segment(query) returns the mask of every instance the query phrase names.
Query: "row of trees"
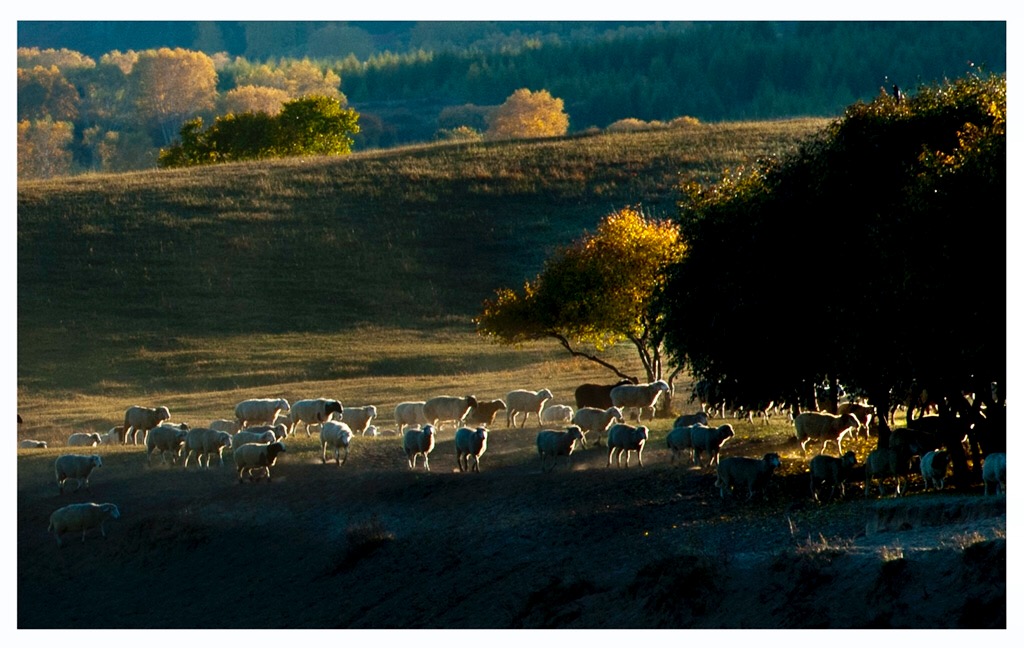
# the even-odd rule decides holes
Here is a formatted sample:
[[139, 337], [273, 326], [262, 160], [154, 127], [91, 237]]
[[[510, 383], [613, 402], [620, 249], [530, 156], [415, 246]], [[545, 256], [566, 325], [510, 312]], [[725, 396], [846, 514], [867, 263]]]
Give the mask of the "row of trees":
[[[678, 221], [657, 223], [629, 209], [607, 218], [598, 231], [554, 255], [538, 277], [518, 291], [503, 289], [485, 303], [477, 324], [481, 333], [507, 344], [552, 337], [576, 355], [589, 356], [622, 377], [623, 370], [573, 345], [601, 348], [627, 338], [634, 344], [649, 381], [686, 366], [694, 377], [740, 405], [776, 401], [812, 406], [815, 385], [840, 384], [866, 397], [885, 415], [893, 402], [923, 390], [940, 403], [944, 440], [961, 478], [968, 468], [959, 441], [966, 433], [984, 453], [1005, 450], [1006, 308], [1006, 77], [971, 75], [954, 81], [920, 88], [909, 97], [884, 92], [869, 103], [856, 102], [826, 131], [791, 156], [730, 173], [713, 187], [688, 186]], [[882, 444], [889, 432], [882, 420]]]

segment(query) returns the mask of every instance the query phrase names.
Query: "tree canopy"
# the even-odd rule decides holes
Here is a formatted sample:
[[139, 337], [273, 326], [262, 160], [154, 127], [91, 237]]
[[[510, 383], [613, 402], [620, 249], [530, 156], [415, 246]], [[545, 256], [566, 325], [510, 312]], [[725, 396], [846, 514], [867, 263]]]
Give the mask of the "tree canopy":
[[568, 130], [570, 117], [565, 113], [563, 100], [554, 97], [546, 90], [539, 90], [535, 92], [525, 88], [517, 90], [490, 114], [487, 138], [494, 139], [541, 137], [564, 135]]

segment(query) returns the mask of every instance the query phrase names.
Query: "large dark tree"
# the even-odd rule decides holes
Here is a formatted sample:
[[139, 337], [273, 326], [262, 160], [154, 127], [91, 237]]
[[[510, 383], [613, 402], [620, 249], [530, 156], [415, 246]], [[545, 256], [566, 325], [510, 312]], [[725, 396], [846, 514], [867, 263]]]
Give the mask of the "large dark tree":
[[[985, 453], [1005, 448], [1005, 409], [1001, 398], [1006, 374], [1006, 89], [1004, 76], [972, 76], [905, 94], [883, 90], [873, 102], [853, 104], [832, 126], [788, 159], [763, 162], [753, 171], [732, 173], [714, 188], [689, 187], [681, 209], [681, 225], [688, 254], [671, 272], [663, 304], [667, 322], [666, 346], [673, 355], [688, 362], [694, 376], [728, 388], [736, 398], [749, 402], [781, 398], [793, 403], [813, 395], [813, 385], [840, 383], [867, 395], [883, 414], [893, 400], [923, 388], [940, 403], [945, 439], [953, 454], [955, 470], [963, 477], [967, 465], [958, 440], [969, 430]], [[889, 430], [883, 420], [879, 443], [886, 443]]]

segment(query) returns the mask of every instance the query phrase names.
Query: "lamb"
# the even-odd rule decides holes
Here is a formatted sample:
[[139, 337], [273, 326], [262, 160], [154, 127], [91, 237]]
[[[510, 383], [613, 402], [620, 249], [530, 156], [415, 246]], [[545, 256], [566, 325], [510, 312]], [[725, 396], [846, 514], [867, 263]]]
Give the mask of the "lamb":
[[377, 426], [373, 425], [369, 425], [363, 433], [364, 436], [379, 437], [381, 433]]
[[692, 463], [700, 464], [700, 457], [702, 452], [707, 452], [708, 460], [707, 467], [710, 468], [712, 464], [719, 463], [719, 453], [723, 444], [735, 435], [733, 427], [728, 423], [714, 428], [699, 425], [691, 427], [690, 438], [690, 444], [692, 448]]
[[578, 386], [574, 392], [577, 410], [586, 407], [590, 407], [605, 410], [613, 406], [610, 394], [611, 390], [622, 385], [637, 384], [636, 379], [624, 379], [612, 385], [606, 385], [586, 383]]
[[282, 398], [274, 399], [250, 399], [239, 402], [234, 409], [235, 417], [242, 429], [253, 424], [272, 424], [279, 413], [290, 409], [288, 401]]
[[255, 431], [247, 429], [239, 432], [232, 437], [232, 447], [236, 448], [249, 443], [260, 443], [264, 444], [276, 442], [277, 438], [273, 431]]
[[557, 462], [559, 456], [566, 456], [571, 464], [571, 456], [575, 448], [577, 441], [583, 442], [583, 432], [579, 426], [574, 425], [568, 427], [565, 431], [543, 430], [538, 433], [536, 441], [541, 464], [541, 470], [544, 471], [545, 457], [550, 456], [554, 459], [548, 471], [553, 470]]
[[187, 467], [189, 460], [194, 453], [199, 466], [203, 466], [202, 457], [205, 453], [207, 460], [205, 468], [209, 469], [212, 456], [217, 455], [219, 462], [219, 466], [224, 466], [223, 451], [225, 447], [232, 447], [232, 437], [228, 432], [209, 428], [196, 428], [188, 431], [186, 438], [184, 467]]
[[948, 453], [937, 449], [928, 452], [921, 458], [919, 467], [925, 484], [925, 490], [930, 485], [938, 490], [943, 489], [950, 458]]
[[493, 425], [495, 419], [498, 411], [507, 409], [506, 403], [500, 399], [495, 400], [483, 401], [478, 401], [476, 405], [472, 407], [466, 418], [466, 424], [488, 426]]
[[818, 455], [811, 459], [809, 464], [810, 470], [810, 482], [811, 494], [816, 501], [821, 501], [819, 490], [828, 486], [830, 500], [835, 496], [835, 492], [838, 487], [841, 496], [845, 496], [845, 483], [856, 464], [856, 457], [854, 451], [849, 451], [839, 458], [823, 455]]
[[868, 455], [865, 465], [864, 494], [868, 496], [871, 491], [873, 478], [878, 477], [878, 485], [879, 495], [885, 494], [882, 478], [892, 475], [896, 480], [896, 496], [900, 496], [905, 490], [906, 484], [900, 482], [908, 471], [909, 461], [905, 458], [901, 458], [901, 453], [894, 448], [877, 448]]
[[521, 428], [525, 428], [525, 424], [531, 413], [535, 414], [539, 424], [542, 409], [547, 401], [554, 397], [549, 389], [542, 389], [538, 391], [516, 390], [509, 392], [506, 396], [507, 409], [506, 414], [506, 425], [514, 428], [517, 414], [523, 413]]
[[423, 459], [423, 466], [426, 471], [429, 471], [429, 453], [435, 448], [435, 431], [433, 425], [424, 425], [422, 429], [409, 429], [404, 432], [403, 443], [403, 448], [407, 457], [410, 469], [414, 469], [417, 457], [422, 455]]
[[91, 490], [89, 483], [89, 478], [93, 470], [103, 465], [100, 455], [85, 455], [67, 454], [58, 456], [55, 462], [55, 477], [62, 495], [66, 481], [73, 478], [76, 482], [76, 491], [81, 488], [83, 481], [87, 490]]
[[271, 443], [246, 443], [236, 448], [234, 452], [234, 458], [238, 474], [239, 483], [243, 483], [243, 472], [249, 476], [251, 482], [253, 478], [253, 472], [261, 469], [265, 471], [268, 482], [271, 480], [270, 467], [275, 465], [279, 454], [287, 451], [283, 442], [276, 441]]
[[147, 433], [145, 441], [147, 452], [147, 463], [151, 464], [152, 453], [157, 450], [162, 460], [166, 464], [165, 452], [171, 452], [171, 463], [175, 464], [177, 459], [181, 454], [189, 432], [188, 426], [184, 424], [172, 425], [165, 424], [153, 428]]
[[241, 426], [237, 420], [221, 419], [213, 419], [207, 428], [214, 430], [227, 432], [232, 435], [241, 430]]
[[994, 494], [998, 495], [1006, 492], [1006, 453], [991, 453], [984, 458], [982, 469], [982, 475], [984, 483], [984, 494], [988, 496], [990, 484], [993, 485]]
[[292, 429], [297, 429], [300, 423], [304, 424], [307, 437], [311, 436], [309, 428], [310, 424], [321, 424], [329, 419], [332, 413], [342, 413], [343, 407], [339, 401], [325, 398], [299, 400], [293, 403], [289, 411], [289, 415]]
[[637, 460], [641, 468], [643, 467], [642, 458], [642, 452], [649, 435], [648, 427], [643, 426], [635, 427], [624, 424], [615, 424], [608, 431], [608, 446], [609, 450], [607, 467], [611, 467], [612, 455], [616, 456], [616, 467], [621, 466], [620, 462], [623, 452], [626, 456], [625, 468], [629, 468], [629, 451], [637, 451]]
[[118, 519], [121, 515], [116, 505], [109, 503], [99, 504], [92, 502], [67, 505], [56, 510], [51, 514], [47, 531], [55, 534], [58, 546], [63, 547], [62, 537], [65, 533], [81, 531], [83, 544], [85, 540], [86, 531], [99, 527], [103, 537], [107, 538], [105, 524], [108, 519]]
[[733, 487], [746, 487], [748, 500], [752, 499], [755, 491], [759, 490], [763, 493], [773, 473], [782, 464], [779, 455], [775, 453], [768, 453], [761, 459], [756, 459], [745, 457], [728, 457], [721, 460], [718, 465], [716, 485], [720, 490], [720, 495], [724, 499], [733, 492]]
[[371, 422], [377, 415], [377, 408], [372, 405], [358, 407], [344, 407], [340, 415], [341, 420], [345, 422], [350, 427], [353, 432], [365, 436], [367, 429]]
[[473, 456], [474, 462], [473, 471], [479, 473], [479, 462], [480, 458], [487, 448], [487, 430], [483, 427], [478, 427], [474, 430], [469, 428], [459, 428], [455, 434], [455, 448], [458, 466], [461, 471], [465, 472], [469, 470], [469, 458]]
[[[624, 423], [623, 412], [621, 408], [612, 406], [603, 410], [592, 407], [585, 407], [578, 410], [572, 418], [572, 423], [579, 426], [583, 434], [596, 432], [596, 444], [600, 445], [601, 436], [614, 422]], [[585, 436], [581, 443], [586, 448]]]
[[47, 442], [43, 441], [34, 440], [28, 439], [19, 441], [18, 448], [47, 448], [48, 446]]
[[137, 446], [139, 433], [142, 432], [144, 440], [146, 432], [171, 418], [168, 408], [164, 406], [153, 408], [138, 406], [131, 406], [126, 410], [123, 424], [124, 432], [124, 445], [131, 436], [132, 444]]
[[610, 395], [614, 406], [622, 408], [624, 412], [632, 408], [637, 408], [637, 423], [641, 421], [644, 410], [650, 408], [652, 420], [654, 416], [654, 408], [659, 397], [662, 392], [668, 393], [671, 389], [665, 380], [658, 380], [652, 383], [635, 385], [621, 385], [612, 389]]
[[555, 423], [571, 423], [574, 413], [573, 407], [565, 405], [558, 404], [545, 407], [541, 413], [540, 419], [542, 423], [550, 424]]
[[804, 412], [794, 417], [795, 435], [801, 446], [802, 450], [806, 454], [808, 444], [813, 441], [822, 440], [822, 454], [830, 441], [835, 442], [841, 456], [842, 452], [842, 440], [851, 430], [859, 428], [860, 424], [856, 416], [849, 413], [840, 416], [822, 412]]
[[123, 425], [111, 427], [106, 433], [101, 435], [101, 445], [121, 445], [124, 441], [124, 429]]
[[[319, 439], [322, 451], [322, 463], [326, 464], [327, 460], [327, 450], [329, 445], [333, 450], [336, 466], [340, 467], [341, 463], [347, 462], [349, 451], [349, 446], [353, 435], [353, 431], [346, 423], [339, 421], [326, 421], [321, 424]], [[344, 449], [344, 459], [340, 458], [341, 450]]]
[[283, 425], [286, 430], [285, 436], [289, 436], [294, 433], [296, 425], [290, 413], [279, 413], [275, 418], [271, 425], [275, 426], [279, 425]]
[[875, 408], [874, 406], [857, 403], [840, 403], [836, 413], [841, 416], [848, 413], [853, 414], [861, 424], [856, 432], [862, 430], [865, 432], [865, 436], [869, 436], [870, 424], [875, 415]]
[[708, 416], [706, 412], [701, 411], [693, 414], [684, 414], [676, 418], [673, 424], [673, 428], [689, 426], [700, 424], [704, 426], [708, 426]]
[[395, 410], [395, 421], [398, 428], [398, 434], [402, 434], [406, 425], [419, 426], [427, 424], [428, 422], [424, 415], [423, 410], [425, 403], [424, 401], [417, 401], [413, 402], [403, 402], [396, 405]]
[[446, 422], [453, 422], [457, 428], [462, 426], [469, 411], [477, 402], [474, 396], [468, 395], [464, 397], [441, 396], [429, 399], [423, 405], [423, 415], [428, 423], [439, 428]]
[[71, 447], [75, 446], [82, 447], [94, 447], [99, 445], [103, 442], [99, 433], [86, 433], [78, 432], [70, 435], [67, 442], [67, 446]]

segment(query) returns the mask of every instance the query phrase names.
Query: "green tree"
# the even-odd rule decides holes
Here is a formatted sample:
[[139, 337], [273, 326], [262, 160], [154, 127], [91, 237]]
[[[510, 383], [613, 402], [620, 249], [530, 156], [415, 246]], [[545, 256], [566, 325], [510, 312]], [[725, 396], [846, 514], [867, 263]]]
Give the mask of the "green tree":
[[562, 99], [555, 98], [546, 90], [533, 91], [523, 88], [516, 91], [491, 113], [487, 135], [491, 139], [544, 137], [564, 135], [568, 130], [569, 118], [564, 109], [564, 103]]
[[601, 221], [595, 233], [586, 235], [571, 245], [559, 249], [547, 260], [541, 273], [519, 291], [501, 288], [492, 299], [485, 301], [476, 322], [480, 334], [504, 344], [517, 344], [533, 340], [554, 339], [573, 355], [596, 362], [623, 378], [635, 378], [605, 359], [581, 349], [593, 347], [597, 354], [626, 339], [634, 346], [648, 382], [665, 378], [662, 345], [663, 317], [651, 307], [664, 284], [666, 267], [682, 258], [684, 248], [676, 223], [649, 219], [636, 209], [626, 208], [612, 214]]
[[353, 142], [351, 135], [359, 132], [358, 115], [352, 108], [344, 108], [339, 100], [324, 96], [308, 96], [286, 103], [278, 116], [279, 130], [279, 150], [281, 155], [342, 155], [350, 153]]

